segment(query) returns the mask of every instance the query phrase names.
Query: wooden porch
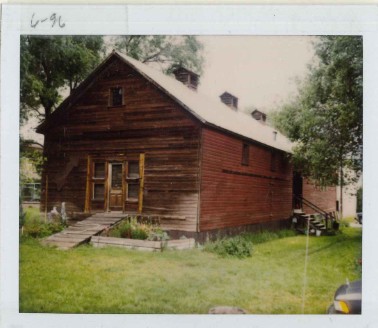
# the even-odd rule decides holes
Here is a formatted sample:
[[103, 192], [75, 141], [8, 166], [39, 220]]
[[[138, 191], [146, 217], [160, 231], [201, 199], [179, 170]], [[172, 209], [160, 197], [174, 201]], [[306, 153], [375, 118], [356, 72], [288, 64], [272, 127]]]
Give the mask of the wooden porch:
[[80, 221], [58, 233], [50, 236], [42, 240], [43, 245], [55, 246], [59, 249], [69, 249], [77, 246], [87, 242], [91, 239], [92, 236], [97, 235], [106, 229], [112, 226], [120, 221], [124, 218], [130, 215], [125, 213], [117, 212], [111, 212], [107, 213], [106, 212], [102, 213], [97, 213], [81, 221]]

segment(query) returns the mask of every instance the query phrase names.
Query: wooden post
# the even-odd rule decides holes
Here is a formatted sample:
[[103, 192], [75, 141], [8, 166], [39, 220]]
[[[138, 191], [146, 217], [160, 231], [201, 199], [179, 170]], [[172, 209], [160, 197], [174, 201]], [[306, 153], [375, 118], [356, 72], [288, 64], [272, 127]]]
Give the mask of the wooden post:
[[85, 213], [89, 213], [90, 211], [90, 203], [91, 185], [91, 157], [92, 156], [88, 155], [87, 160], [87, 168], [86, 183], [86, 187], [85, 202], [84, 211]]
[[144, 184], [144, 172], [145, 158], [145, 154], [140, 154], [139, 167], [139, 175], [140, 179], [139, 183], [138, 208], [138, 213], [142, 213], [143, 207], [143, 202]]
[[47, 222], [47, 209], [48, 193], [48, 176], [46, 173], [45, 186], [45, 222]]
[[122, 178], [122, 212], [125, 213], [125, 209], [126, 195], [126, 182], [128, 169], [127, 162], [125, 161], [123, 161]]

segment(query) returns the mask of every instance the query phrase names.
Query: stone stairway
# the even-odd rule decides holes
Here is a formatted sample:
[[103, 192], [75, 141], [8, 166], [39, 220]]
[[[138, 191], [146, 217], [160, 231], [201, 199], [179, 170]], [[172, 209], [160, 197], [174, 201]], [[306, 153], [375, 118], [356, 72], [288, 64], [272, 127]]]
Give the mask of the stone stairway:
[[69, 249], [77, 246], [84, 243], [88, 242], [92, 236], [97, 235], [106, 229], [112, 226], [120, 221], [129, 215], [124, 213], [118, 212], [110, 212], [108, 213], [97, 213], [91, 216], [84, 220], [80, 221], [69, 227], [60, 232], [45, 238], [41, 241], [43, 245], [55, 246], [59, 249]]

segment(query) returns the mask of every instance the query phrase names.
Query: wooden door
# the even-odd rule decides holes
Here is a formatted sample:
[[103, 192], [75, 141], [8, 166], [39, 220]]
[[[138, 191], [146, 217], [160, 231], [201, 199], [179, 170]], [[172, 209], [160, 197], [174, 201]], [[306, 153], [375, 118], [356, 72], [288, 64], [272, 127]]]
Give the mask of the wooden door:
[[302, 207], [301, 199], [300, 199], [303, 195], [303, 179], [300, 172], [294, 172], [293, 177], [293, 189], [292, 187], [293, 193], [293, 208], [296, 209], [301, 209]]
[[108, 177], [109, 191], [108, 202], [110, 211], [119, 211], [123, 210], [124, 195], [123, 194], [123, 172], [124, 170], [123, 163], [118, 162], [116, 163], [109, 163]]

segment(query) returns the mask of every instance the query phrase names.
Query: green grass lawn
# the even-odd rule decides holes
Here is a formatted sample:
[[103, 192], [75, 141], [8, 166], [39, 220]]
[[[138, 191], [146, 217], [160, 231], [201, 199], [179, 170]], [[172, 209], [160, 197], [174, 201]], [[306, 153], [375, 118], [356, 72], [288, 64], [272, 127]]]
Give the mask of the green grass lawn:
[[[105, 248], [101, 249], [83, 246], [67, 251], [41, 246], [37, 240], [29, 238], [20, 242], [20, 312], [89, 313], [166, 313], [170, 314], [187, 313], [199, 314], [208, 312], [209, 308], [218, 305], [238, 306], [253, 314], [301, 313], [305, 244], [305, 236], [300, 235], [266, 242], [253, 246], [253, 256], [245, 259], [223, 258], [200, 249], [184, 251], [167, 251], [160, 253], [153, 253], [113, 248]], [[336, 288], [345, 281], [360, 278], [361, 274], [357, 261], [361, 256], [361, 229], [344, 228], [343, 232], [335, 236], [310, 237], [308, 271], [305, 313], [323, 314], [332, 300]]]

